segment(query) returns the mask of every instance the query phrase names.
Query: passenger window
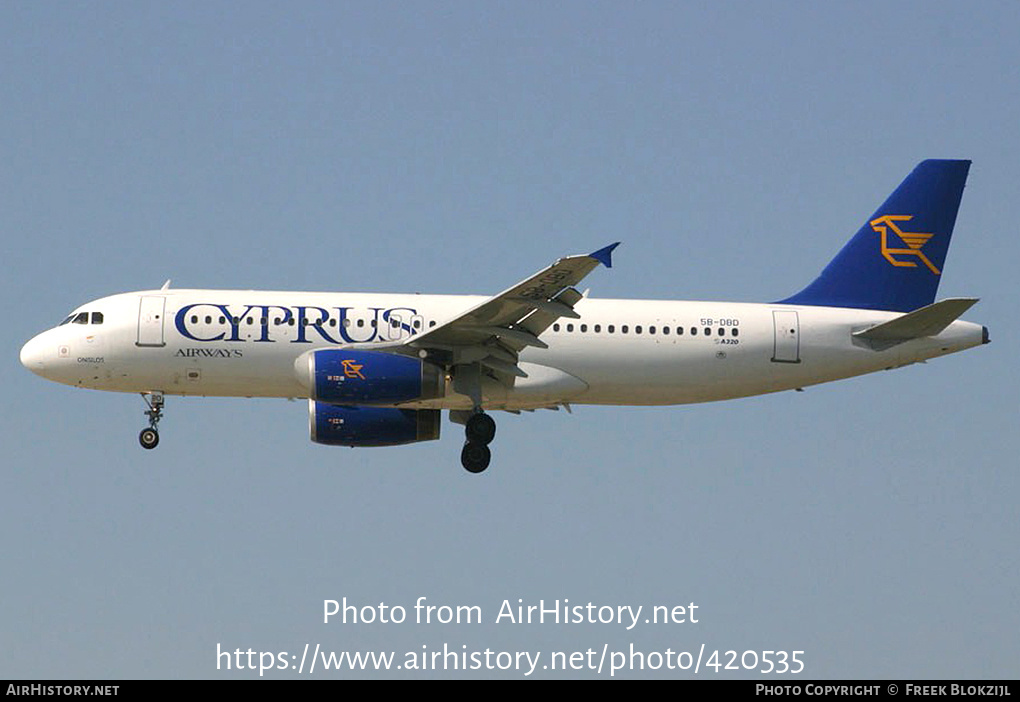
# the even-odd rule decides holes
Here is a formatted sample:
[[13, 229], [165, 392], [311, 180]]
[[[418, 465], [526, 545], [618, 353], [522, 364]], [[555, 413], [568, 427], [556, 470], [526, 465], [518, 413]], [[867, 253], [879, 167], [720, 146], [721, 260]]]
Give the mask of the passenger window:
[[669, 332], [669, 327], [663, 327], [662, 329], [662, 333], [665, 335], [667, 335], [671, 332]]
[[192, 324], [196, 324], [198, 323], [198, 319], [197, 315], [193, 315], [191, 318], [191, 322]]
[[364, 320], [362, 319], [358, 319], [357, 321], [357, 325], [359, 328], [364, 327]]
[[91, 324], [103, 324], [104, 318], [103, 313], [99, 312], [92, 312], [91, 315]]
[[724, 336], [725, 334], [725, 329], [721, 327], [718, 330], [718, 336]]
[[637, 334], [641, 334], [642, 332], [642, 326], [639, 325], [635, 327], [635, 333]]
[[656, 328], [655, 326], [651, 326], [650, 328], [649, 326], [649, 334], [650, 334], [654, 335], [656, 332]]
[[586, 324], [582, 324], [581, 326], [580, 324], [580, 331], [583, 332], [587, 332], [587, 326]]
[[690, 332], [692, 336], [697, 335], [697, 328], [693, 326], [690, 328]]
[[594, 332], [597, 333], [601, 332], [601, 325], [597, 324], [595, 325], [594, 326]]
[[737, 328], [733, 328], [731, 331], [731, 333], [733, 337], [737, 337], [738, 335], [738, 330]]
[[629, 328], [628, 325], [622, 325], [621, 328], [621, 333], [625, 334], [628, 333]]
[[615, 329], [614, 325], [609, 325], [608, 328], [608, 333], [612, 334], [613, 332], [614, 334]]
[[684, 328], [682, 327], [677, 327], [676, 332], [677, 335], [682, 336], [684, 333]]
[[711, 330], [709, 327], [705, 327], [703, 331], [705, 336], [709, 336], [711, 334]]
[[553, 325], [554, 332], [556, 332], [560, 331], [560, 326], [558, 323]]
[[573, 332], [574, 328], [573, 324], [567, 324], [566, 328], [568, 332]]
[[[212, 322], [212, 317], [210, 316], [206, 316], [205, 319], [205, 323], [207, 324], [211, 324]], [[221, 320], [223, 319], [221, 316]]]

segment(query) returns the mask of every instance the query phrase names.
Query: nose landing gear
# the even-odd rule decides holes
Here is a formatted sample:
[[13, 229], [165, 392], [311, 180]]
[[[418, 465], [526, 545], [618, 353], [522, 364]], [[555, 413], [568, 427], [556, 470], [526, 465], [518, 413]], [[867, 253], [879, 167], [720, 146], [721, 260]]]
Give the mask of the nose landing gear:
[[480, 473], [488, 468], [491, 458], [491, 452], [488, 445], [494, 438], [496, 430], [496, 425], [494, 420], [479, 408], [467, 421], [465, 425], [466, 442], [462, 450], [461, 458], [463, 467], [471, 473]]
[[141, 431], [139, 435], [139, 442], [143, 448], [150, 450], [155, 448], [159, 442], [159, 436], [157, 428], [159, 422], [163, 416], [162, 412], [164, 405], [164, 395], [160, 392], [141, 393], [148, 408], [144, 413], [149, 417], [149, 426]]

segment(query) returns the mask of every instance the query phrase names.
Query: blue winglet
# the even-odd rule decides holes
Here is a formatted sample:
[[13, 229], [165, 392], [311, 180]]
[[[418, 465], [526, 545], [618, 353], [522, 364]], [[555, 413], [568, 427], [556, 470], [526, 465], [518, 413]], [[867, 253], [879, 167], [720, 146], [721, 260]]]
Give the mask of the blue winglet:
[[611, 255], [613, 251], [621, 242], [616, 242], [592, 253], [588, 256], [597, 260], [608, 268], [612, 268], [612, 262]]

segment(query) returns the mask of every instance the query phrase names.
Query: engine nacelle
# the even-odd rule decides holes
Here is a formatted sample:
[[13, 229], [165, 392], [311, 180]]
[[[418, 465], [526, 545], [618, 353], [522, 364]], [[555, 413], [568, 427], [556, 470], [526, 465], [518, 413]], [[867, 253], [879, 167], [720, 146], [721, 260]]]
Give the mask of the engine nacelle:
[[299, 357], [295, 363], [295, 373], [309, 391], [309, 397], [320, 402], [349, 405], [381, 405], [442, 397], [445, 391], [445, 374], [440, 367], [413, 357], [375, 351], [334, 349], [320, 349]]
[[347, 407], [309, 400], [309, 417], [310, 437], [313, 442], [324, 444], [356, 447], [389, 446], [438, 439], [440, 435], [441, 410], [410, 410], [395, 408], [367, 407]]

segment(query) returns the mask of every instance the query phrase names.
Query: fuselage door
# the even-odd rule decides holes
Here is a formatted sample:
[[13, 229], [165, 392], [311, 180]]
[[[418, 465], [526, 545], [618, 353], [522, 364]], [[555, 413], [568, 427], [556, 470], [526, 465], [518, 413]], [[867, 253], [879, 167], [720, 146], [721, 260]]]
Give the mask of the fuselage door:
[[799, 327], [798, 312], [790, 310], [773, 310], [774, 324], [774, 352], [772, 362], [799, 363]]
[[165, 297], [159, 296], [141, 296], [140, 301], [138, 322], [137, 345], [147, 347], [160, 347], [165, 346], [163, 329], [164, 319]]
[[410, 329], [413, 318], [406, 317], [397, 313], [389, 314], [389, 320], [386, 324], [386, 338], [392, 341], [397, 341], [408, 337], [412, 335]]

